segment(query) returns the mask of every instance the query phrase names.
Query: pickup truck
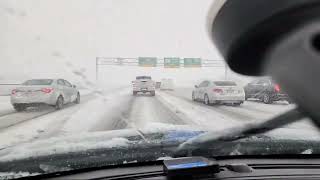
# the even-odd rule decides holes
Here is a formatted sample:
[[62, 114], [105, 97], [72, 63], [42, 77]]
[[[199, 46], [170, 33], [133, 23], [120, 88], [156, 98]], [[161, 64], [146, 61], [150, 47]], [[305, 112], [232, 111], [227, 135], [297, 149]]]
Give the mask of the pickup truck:
[[133, 87], [133, 95], [137, 95], [140, 92], [144, 93], [148, 93], [148, 92], [152, 95], [150, 96], [155, 96], [155, 83], [150, 76], [137, 76], [135, 81], [132, 81]]

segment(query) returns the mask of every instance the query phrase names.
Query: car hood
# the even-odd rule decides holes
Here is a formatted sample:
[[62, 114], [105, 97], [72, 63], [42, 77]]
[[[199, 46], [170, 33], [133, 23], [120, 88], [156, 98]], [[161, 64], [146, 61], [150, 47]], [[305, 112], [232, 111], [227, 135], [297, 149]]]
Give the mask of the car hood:
[[[167, 157], [173, 157], [178, 144], [208, 132], [204, 129], [186, 126], [174, 126], [157, 130], [145, 130], [127, 129], [102, 132], [78, 133], [74, 135], [55, 137], [22, 144], [12, 147], [8, 147], [0, 150], [0, 172], [19, 172], [46, 173], [74, 169], [121, 164], [133, 162], [155, 161]], [[263, 135], [256, 136], [233, 142], [222, 142], [200, 152], [206, 154], [198, 154], [195, 151], [194, 155], [215, 156], [244, 155], [293, 154], [305, 154], [320, 153], [320, 134], [316, 131], [282, 128]]]

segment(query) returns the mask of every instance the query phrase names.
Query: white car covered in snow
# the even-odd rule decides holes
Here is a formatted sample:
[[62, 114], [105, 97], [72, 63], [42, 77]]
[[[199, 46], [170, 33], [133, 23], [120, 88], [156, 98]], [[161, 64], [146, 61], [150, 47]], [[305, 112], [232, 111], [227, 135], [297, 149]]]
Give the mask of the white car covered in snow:
[[245, 95], [243, 87], [239, 86], [235, 82], [231, 81], [212, 81], [206, 80], [195, 86], [195, 88], [192, 93], [192, 100], [197, 101], [201, 101], [208, 105], [211, 104], [229, 104], [238, 105], [242, 104], [245, 100]]
[[33, 106], [37, 106], [43, 104], [52, 105], [57, 109], [61, 109], [64, 104], [72, 102], [79, 104], [80, 102], [80, 94], [76, 87], [69, 82], [65, 80], [61, 79], [33, 79], [25, 82], [21, 85], [12, 90], [11, 97], [11, 103], [16, 111], [22, 111], [28, 107]]
[[160, 90], [174, 90], [174, 83], [172, 79], [162, 79], [161, 81]]

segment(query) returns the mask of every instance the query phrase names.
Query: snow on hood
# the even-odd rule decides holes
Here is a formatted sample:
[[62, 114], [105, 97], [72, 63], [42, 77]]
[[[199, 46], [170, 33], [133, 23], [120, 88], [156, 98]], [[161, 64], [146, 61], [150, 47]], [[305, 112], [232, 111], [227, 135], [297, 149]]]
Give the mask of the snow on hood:
[[[278, 128], [262, 135], [266, 138], [270, 138], [272, 140], [306, 140], [319, 141], [319, 145], [320, 143], [320, 133], [318, 130], [304, 129], [284, 128]], [[232, 129], [227, 129], [222, 131], [216, 132], [208, 132], [195, 137], [189, 139], [180, 146], [180, 147], [184, 147], [190, 145], [200, 144], [204, 142], [206, 142], [213, 139], [214, 138], [218, 138], [222, 136], [220, 135], [230, 134], [230, 132], [238, 131], [242, 128], [230, 128]], [[256, 137], [258, 136], [254, 136], [246, 139], [251, 140], [262, 140], [264, 139], [258, 138]]]
[[[62, 154], [72, 152], [78, 152], [95, 149], [103, 149], [117, 147], [127, 147], [131, 144], [127, 137], [146, 135], [152, 133], [163, 133], [165, 138], [160, 140], [163, 142], [183, 142], [188, 140], [188, 143], [192, 143], [195, 141], [199, 142], [208, 140], [208, 139], [226, 132], [221, 131], [217, 132], [209, 132], [200, 128], [191, 127], [187, 125], [166, 126], [162, 124], [154, 124], [159, 125], [158, 128], [149, 128], [137, 130], [133, 129], [113, 130], [113, 131], [81, 133], [60, 137], [54, 137], [46, 139], [37, 140], [30, 143], [26, 143], [0, 150], [0, 162], [10, 161], [17, 159], [22, 159], [30, 157], [45, 156], [55, 154]], [[285, 128], [280, 128], [265, 134], [266, 137], [276, 140], [286, 139], [295, 140], [311, 140], [320, 141], [320, 133], [316, 131]], [[258, 140], [259, 138], [250, 137], [251, 140]]]
[[[143, 134], [159, 133], [163, 133], [174, 130], [177, 131], [193, 131], [200, 128], [197, 128], [185, 125], [168, 125], [160, 123], [156, 123], [142, 129], [139, 129], [139, 131], [134, 129], [127, 129], [107, 131], [95, 132], [87, 132], [54, 137], [43, 139], [36, 140], [32, 142], [24, 143], [12, 147], [8, 147], [0, 150], [0, 161], [9, 161], [17, 159], [22, 159], [30, 157], [45, 156], [55, 154], [62, 154], [72, 152], [78, 152], [95, 149], [111, 148], [116, 147], [127, 147], [131, 142], [126, 138], [134, 136], [143, 136]], [[172, 141], [172, 136], [170, 138]]]
[[6, 179], [15, 179], [19, 178], [28, 177], [39, 175], [40, 175], [40, 173], [36, 173], [22, 172], [0, 172], [0, 178], [2, 178], [2, 177]]
[[83, 133], [79, 133], [75, 135], [70, 135], [63, 137], [54, 137], [46, 139], [38, 140], [31, 143], [25, 143], [12, 147], [0, 150], [0, 161], [10, 161], [16, 159], [21, 159], [30, 157], [45, 156], [55, 154], [60, 154], [72, 152], [78, 152], [91, 149], [111, 148], [116, 147], [127, 147], [129, 144], [129, 140], [123, 137], [133, 136], [138, 135], [135, 131], [129, 130], [114, 130], [116, 131], [101, 132]]

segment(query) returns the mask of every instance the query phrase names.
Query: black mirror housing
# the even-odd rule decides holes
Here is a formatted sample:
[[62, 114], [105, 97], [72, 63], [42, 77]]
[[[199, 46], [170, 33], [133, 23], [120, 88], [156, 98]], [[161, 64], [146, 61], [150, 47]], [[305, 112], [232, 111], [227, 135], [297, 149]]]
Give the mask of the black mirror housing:
[[[266, 75], [270, 76], [280, 83], [293, 100], [298, 104], [299, 109], [313, 119], [319, 120], [318, 124], [320, 124], [320, 96], [318, 96], [318, 83], [313, 83], [316, 81], [316, 77], [320, 77], [320, 66], [319, 62], [320, 56], [320, 0], [283, 0], [279, 1], [263, 0], [224, 0], [225, 2], [212, 21], [208, 30], [217, 48], [227, 62], [230, 68], [236, 72], [245, 75], [257, 76], [258, 75]], [[314, 88], [301, 88], [312, 86]]]
[[[276, 45], [278, 45], [280, 39], [288, 38], [287, 40], [293, 39], [295, 34], [289, 37], [287, 35], [292, 32], [302, 29], [304, 25], [317, 20], [320, 15], [320, 0], [280, 0], [282, 1], [260, 0], [247, 1], [241, 0], [226, 0], [225, 2], [212, 21], [214, 22], [208, 23], [208, 30], [216, 46], [225, 59], [232, 70], [241, 74], [248, 75], [262, 75], [266, 73], [264, 65], [268, 62], [270, 55]], [[216, 12], [208, 12], [212, 13]]]

